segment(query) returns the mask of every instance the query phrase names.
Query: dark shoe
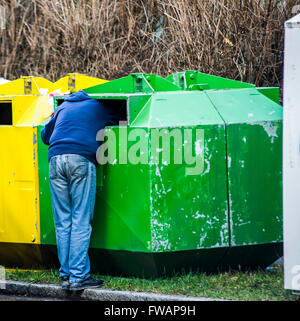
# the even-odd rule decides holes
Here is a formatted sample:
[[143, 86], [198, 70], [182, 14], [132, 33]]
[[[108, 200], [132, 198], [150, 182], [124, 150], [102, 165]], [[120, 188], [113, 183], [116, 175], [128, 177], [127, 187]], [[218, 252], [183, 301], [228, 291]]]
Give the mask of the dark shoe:
[[70, 284], [69, 290], [74, 291], [84, 290], [84, 289], [88, 288], [101, 287], [104, 283], [105, 282], [101, 279], [97, 279], [89, 278], [87, 279], [79, 282], [75, 282], [71, 283]]
[[61, 281], [61, 286], [63, 290], [69, 290], [70, 283], [69, 282], [69, 277], [61, 277], [62, 283]]

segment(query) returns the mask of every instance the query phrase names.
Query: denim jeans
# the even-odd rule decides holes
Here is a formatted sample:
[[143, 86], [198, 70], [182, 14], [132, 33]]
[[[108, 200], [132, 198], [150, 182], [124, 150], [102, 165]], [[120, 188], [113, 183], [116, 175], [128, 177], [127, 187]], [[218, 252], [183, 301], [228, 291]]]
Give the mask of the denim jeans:
[[58, 256], [60, 267], [60, 277], [68, 276], [71, 283], [81, 281], [90, 277], [90, 263], [88, 255], [88, 251], [92, 229], [91, 224], [94, 210], [96, 189], [96, 166], [83, 156], [75, 154], [65, 154], [51, 157], [49, 167], [49, 172], [50, 186], [56, 235]]

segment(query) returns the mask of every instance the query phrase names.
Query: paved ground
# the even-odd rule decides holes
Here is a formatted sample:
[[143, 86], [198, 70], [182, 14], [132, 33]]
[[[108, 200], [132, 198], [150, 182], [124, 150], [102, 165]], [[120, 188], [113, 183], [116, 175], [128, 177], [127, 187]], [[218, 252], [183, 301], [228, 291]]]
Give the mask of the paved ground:
[[0, 281], [0, 300], [4, 301], [5, 299], [10, 300], [34, 300], [39, 298], [40, 301], [52, 300], [75, 301], [73, 300], [80, 301], [84, 300], [93, 301], [226, 301], [211, 298], [197, 297], [193, 297], [178, 295], [155, 294], [146, 292], [122, 291], [118, 291], [114, 290], [97, 288], [95, 289], [88, 289], [75, 293], [68, 291], [63, 291], [59, 285], [47, 284], [32, 284], [24, 282], [15, 281], [11, 281]]
[[0, 295], [0, 302], [3, 301], [74, 301], [69, 299], [63, 298], [53, 298], [35, 297], [19, 296], [11, 295]]

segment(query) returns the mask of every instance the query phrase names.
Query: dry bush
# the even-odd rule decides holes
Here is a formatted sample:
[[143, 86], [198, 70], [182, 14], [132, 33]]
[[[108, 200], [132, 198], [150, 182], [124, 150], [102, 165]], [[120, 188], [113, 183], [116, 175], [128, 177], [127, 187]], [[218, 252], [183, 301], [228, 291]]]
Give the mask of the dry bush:
[[6, 1], [0, 0], [0, 4], [6, 8], [6, 29], [1, 31], [0, 60], [0, 76], [13, 79], [23, 75], [42, 76], [54, 81], [70, 72], [78, 72], [101, 78], [112, 79], [127, 75], [132, 72], [154, 73], [163, 76], [182, 70], [197, 70], [208, 73], [253, 83], [262, 86], [280, 86], [282, 79], [284, 22], [292, 16], [292, 7], [300, 2], [293, 0], [174, 0], [118, 0], [43, 0], [14, 0]]

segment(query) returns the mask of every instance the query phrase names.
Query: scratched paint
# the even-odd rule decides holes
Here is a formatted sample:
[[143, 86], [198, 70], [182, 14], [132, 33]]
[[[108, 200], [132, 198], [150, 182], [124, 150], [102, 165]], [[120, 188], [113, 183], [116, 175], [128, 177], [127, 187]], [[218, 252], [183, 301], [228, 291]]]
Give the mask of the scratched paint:
[[[150, 164], [151, 172], [150, 198], [151, 206], [151, 220], [152, 250], [155, 252], [162, 252], [175, 251], [195, 248], [199, 249], [203, 248], [228, 246], [229, 238], [228, 220], [227, 213], [227, 202], [226, 181], [221, 173], [225, 174], [226, 170], [224, 142], [224, 127], [218, 126], [205, 129], [205, 147], [195, 143], [195, 153], [200, 152], [204, 147], [204, 160], [205, 164], [203, 173], [196, 176], [186, 176], [184, 172], [184, 165], [174, 164], [169, 164], [165, 167], [162, 161]], [[174, 151], [174, 145], [171, 145], [170, 152]], [[216, 194], [214, 195], [209, 194], [213, 189]], [[219, 155], [214, 151], [219, 150]], [[183, 139], [183, 146], [186, 144]], [[223, 140], [219, 138], [223, 135]]]
[[36, 145], [37, 141], [36, 139], [36, 135], [34, 131], [33, 134], [33, 145]]
[[281, 125], [281, 122], [279, 121], [263, 121], [261, 122], [257, 122], [249, 123], [250, 125], [255, 126], [262, 126], [262, 127], [267, 135], [270, 139], [271, 143], [273, 144], [276, 138], [280, 138], [281, 137], [281, 133], [279, 133]]
[[269, 121], [270, 122], [266, 122], [262, 125], [269, 137], [271, 137], [271, 142], [274, 143], [274, 138], [277, 137], [278, 139], [277, 129], [278, 131], [278, 124], [275, 123], [275, 124]]
[[277, 242], [278, 240], [282, 240], [282, 199], [281, 195], [282, 189], [282, 124], [280, 121], [259, 122], [240, 124], [231, 124], [227, 126], [228, 166], [228, 173], [229, 201], [231, 229], [231, 244], [237, 246], [239, 245]]

